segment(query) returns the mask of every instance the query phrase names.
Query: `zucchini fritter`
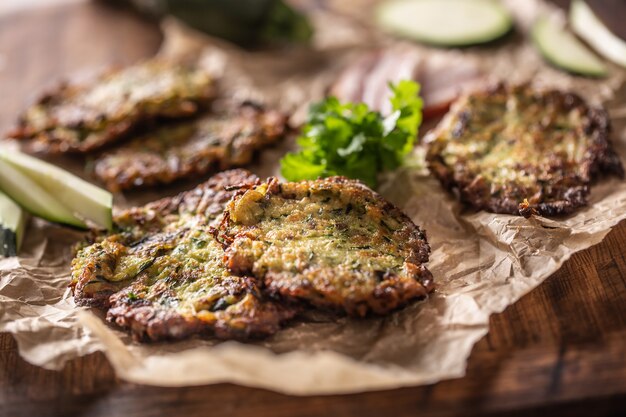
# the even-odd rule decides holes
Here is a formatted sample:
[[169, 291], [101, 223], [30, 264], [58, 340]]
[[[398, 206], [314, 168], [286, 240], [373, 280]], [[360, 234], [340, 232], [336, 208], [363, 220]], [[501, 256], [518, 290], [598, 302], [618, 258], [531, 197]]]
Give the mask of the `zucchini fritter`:
[[295, 310], [278, 304], [262, 294], [253, 278], [234, 275], [225, 268], [223, 262], [224, 251], [214, 236], [213, 224], [219, 220], [225, 203], [233, 194], [226, 188], [239, 184], [253, 184], [257, 179], [244, 171], [230, 171], [217, 175], [194, 190], [127, 211], [116, 217], [116, 232], [79, 251], [72, 264], [72, 286], [76, 303], [108, 310], [107, 319], [122, 327], [129, 329], [136, 339], [153, 341], [167, 339], [180, 339], [196, 334], [208, 334], [225, 339], [233, 338], [242, 339], [269, 335], [278, 330], [281, 322], [293, 316]]
[[433, 287], [432, 276], [423, 264], [428, 261], [430, 249], [423, 232], [398, 209], [360, 183], [340, 177], [297, 183], [281, 183], [273, 177], [264, 183], [245, 171], [235, 170], [220, 173], [194, 190], [123, 212], [115, 218], [116, 232], [98, 237], [95, 242], [79, 251], [72, 264], [72, 290], [77, 304], [107, 310], [108, 320], [130, 331], [138, 341], [152, 341], [184, 338], [195, 334], [242, 339], [271, 335], [305, 306], [321, 307], [358, 316], [372, 312], [383, 315], [414, 299], [426, 296]]
[[430, 170], [446, 188], [457, 191], [461, 201], [475, 208], [498, 213], [520, 214], [526, 216], [535, 213], [546, 216], [565, 215], [586, 204], [592, 180], [599, 174], [610, 173], [623, 176], [623, 168], [618, 156], [613, 149], [609, 138], [610, 126], [608, 116], [603, 109], [590, 107], [576, 94], [554, 90], [536, 90], [528, 85], [510, 86], [500, 84], [485, 91], [468, 95], [458, 100], [437, 128], [427, 136], [428, 149], [427, 158]]
[[424, 265], [428, 260], [430, 250], [424, 233], [400, 210], [359, 182], [341, 177], [334, 177], [320, 180], [282, 183], [275, 178], [241, 191], [228, 203], [219, 230], [219, 236], [226, 248], [225, 260], [229, 269], [235, 273], [255, 276], [263, 285], [265, 291], [289, 300], [304, 301], [312, 305], [345, 312], [354, 316], [363, 316], [370, 312], [384, 314], [428, 293], [433, 287], [432, 276]]
[[32, 150], [52, 153], [73, 152], [89, 152], [122, 138], [139, 125], [157, 118], [179, 118], [193, 115], [214, 96], [214, 83], [208, 72], [162, 61], [152, 60], [123, 69], [109, 71], [87, 85], [64, 84], [43, 97], [22, 115], [18, 128], [10, 135], [16, 138], [28, 140]]
[[238, 105], [232, 105], [194, 121], [180, 123], [174, 126], [164, 127], [121, 146], [99, 158], [95, 165], [95, 174], [112, 192], [136, 187], [170, 183], [176, 180], [205, 174], [213, 170], [222, 170], [251, 163], [255, 151], [274, 143], [282, 137], [286, 130], [287, 117], [278, 111], [266, 110], [255, 104], [246, 102]]

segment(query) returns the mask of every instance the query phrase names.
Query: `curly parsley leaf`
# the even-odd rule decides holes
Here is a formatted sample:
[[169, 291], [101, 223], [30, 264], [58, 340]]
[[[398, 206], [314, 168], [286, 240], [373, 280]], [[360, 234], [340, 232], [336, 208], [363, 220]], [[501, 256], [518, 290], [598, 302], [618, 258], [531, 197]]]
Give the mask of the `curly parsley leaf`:
[[287, 180], [294, 181], [339, 175], [362, 180], [371, 187], [376, 187], [378, 172], [395, 169], [403, 163], [405, 157], [413, 147], [422, 118], [422, 101], [419, 95], [419, 84], [412, 81], [400, 81], [397, 85], [390, 84], [393, 94], [390, 100], [393, 112], [385, 118], [379, 112], [371, 111], [364, 103], [341, 103], [333, 96], [311, 106], [307, 121], [297, 142], [301, 149], [296, 153], [288, 153], [281, 161], [281, 173]]

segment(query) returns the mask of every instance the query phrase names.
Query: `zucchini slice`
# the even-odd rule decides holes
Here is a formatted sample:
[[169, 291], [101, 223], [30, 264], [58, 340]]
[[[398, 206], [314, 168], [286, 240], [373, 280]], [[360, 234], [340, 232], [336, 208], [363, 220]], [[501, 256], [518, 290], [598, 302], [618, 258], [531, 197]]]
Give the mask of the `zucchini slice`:
[[38, 184], [10, 164], [3, 160], [0, 160], [0, 189], [25, 209], [35, 215], [50, 221], [75, 226], [81, 228], [86, 228], [86, 224], [73, 215], [70, 211], [57, 201], [54, 197]]
[[510, 31], [513, 25], [513, 20], [507, 9], [497, 0], [391, 0], [381, 4], [377, 11], [377, 21], [382, 28], [392, 33], [415, 40], [435, 45], [450, 47], [475, 45], [489, 42], [501, 37]]
[[[54, 221], [61, 220], [61, 223], [65, 223], [80, 227], [85, 227], [89, 221], [100, 227], [111, 229], [112, 225], [112, 194], [56, 166], [20, 152], [0, 148], [0, 162], [5, 166], [17, 170], [29, 180], [36, 184], [57, 202], [57, 206], [64, 207], [63, 213], [55, 209], [53, 217], [47, 214], [35, 213], [41, 217]], [[5, 190], [25, 208], [34, 212], [31, 207], [23, 203], [9, 191]], [[43, 203], [43, 199], [37, 202]], [[31, 197], [39, 197], [35, 195]]]
[[621, 66], [626, 67], [626, 41], [618, 37], [607, 28], [594, 13], [590, 7], [582, 0], [574, 0], [571, 5], [570, 10], [570, 23], [575, 33], [583, 39], [599, 53], [613, 62]]
[[555, 66], [570, 72], [583, 75], [598, 77], [606, 76], [607, 69], [603, 62], [597, 57], [580, 41], [575, 36], [557, 23], [545, 17], [541, 17], [534, 24], [532, 30], [532, 37], [535, 44], [546, 60]]
[[8, 257], [17, 255], [21, 246], [25, 228], [27, 216], [23, 209], [5, 194], [0, 191], [0, 256]]

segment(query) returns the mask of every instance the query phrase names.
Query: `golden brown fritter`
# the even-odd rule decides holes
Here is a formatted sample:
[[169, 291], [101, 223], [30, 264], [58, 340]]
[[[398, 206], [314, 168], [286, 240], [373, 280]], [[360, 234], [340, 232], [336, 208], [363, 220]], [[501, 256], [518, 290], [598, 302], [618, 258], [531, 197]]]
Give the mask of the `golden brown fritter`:
[[432, 276], [425, 266], [430, 250], [424, 233], [399, 210], [359, 182], [339, 177], [296, 183], [281, 183], [274, 178], [264, 183], [244, 170], [222, 172], [193, 190], [140, 207], [128, 210], [115, 217], [115, 232], [95, 238], [95, 243], [80, 250], [72, 263], [72, 290], [77, 304], [105, 309], [109, 321], [129, 330], [137, 340], [150, 341], [185, 338], [196, 334], [239, 339], [267, 336], [277, 331], [282, 324], [304, 308], [318, 307], [361, 317], [368, 313], [385, 314], [415, 299], [423, 297], [433, 288]]
[[500, 84], [481, 92], [468, 95], [459, 100], [435, 130], [427, 136], [428, 149], [427, 156], [430, 171], [439, 179], [444, 187], [457, 192], [461, 200], [474, 208], [499, 213], [520, 214], [526, 216], [535, 213], [546, 216], [565, 215], [586, 204], [592, 180], [600, 174], [611, 173], [623, 176], [622, 165], [610, 142], [610, 125], [608, 116], [603, 109], [590, 107], [578, 96], [572, 93], [553, 90], [537, 90], [528, 85], [510, 86]]
[[424, 233], [400, 210], [359, 182], [341, 177], [333, 177], [321, 180], [282, 183], [275, 178], [241, 191], [228, 203], [219, 231], [219, 236], [226, 248], [225, 260], [229, 269], [236, 274], [251, 275], [263, 283], [264, 290], [283, 299], [305, 302], [311, 305], [344, 312], [354, 316], [363, 316], [370, 312], [385, 314], [414, 299], [426, 296], [433, 287], [432, 276], [424, 265], [428, 260], [430, 250]]
[[235, 275], [226, 269], [223, 263], [224, 250], [214, 236], [213, 224], [219, 220], [225, 203], [232, 196], [229, 186], [255, 183], [256, 178], [244, 171], [230, 171], [217, 175], [202, 186], [173, 198], [166, 198], [139, 208], [128, 210], [115, 218], [116, 232], [79, 251], [72, 264], [72, 287], [77, 305], [98, 307], [107, 311], [108, 320], [130, 331], [136, 339], [146, 341], [185, 338], [195, 334], [210, 335], [225, 339], [235, 338], [242, 339], [269, 335], [277, 331], [281, 323], [294, 315], [294, 309], [279, 304], [262, 294], [254, 278]]
[[225, 109], [214, 112], [199, 119], [161, 128], [146, 135], [134, 139], [97, 159], [95, 165], [96, 176], [112, 191], [119, 191], [136, 187], [170, 183], [180, 179], [197, 177], [215, 170], [222, 170], [245, 165], [251, 162], [256, 151], [277, 142], [285, 133], [287, 117], [279, 112], [265, 109], [255, 104], [246, 102], [238, 105], [228, 105]]
[[157, 60], [152, 60], [122, 69], [109, 71], [87, 85], [64, 84], [55, 90], [45, 95], [22, 115], [17, 129], [11, 133], [12, 137], [28, 141], [31, 150], [53, 153], [68, 152], [88, 152], [102, 147], [124, 137], [140, 125], [158, 118], [174, 119], [193, 115], [214, 97], [214, 83], [210, 75], [203, 70]]

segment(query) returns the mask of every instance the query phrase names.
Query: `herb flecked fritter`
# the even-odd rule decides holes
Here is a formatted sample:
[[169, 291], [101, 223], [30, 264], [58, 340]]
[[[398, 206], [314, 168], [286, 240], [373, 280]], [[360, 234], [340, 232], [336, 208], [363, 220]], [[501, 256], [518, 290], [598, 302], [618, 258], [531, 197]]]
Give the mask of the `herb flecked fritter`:
[[131, 331], [135, 339], [149, 341], [184, 338], [195, 334], [212, 335], [223, 339], [268, 336], [278, 330], [281, 322], [293, 316], [294, 309], [278, 304], [261, 293], [253, 278], [231, 274], [223, 264], [223, 249], [214, 237], [213, 224], [220, 219], [224, 204], [233, 194], [224, 187], [236, 184], [252, 183], [257, 179], [244, 171], [229, 171], [215, 176], [206, 183], [189, 192], [126, 211], [115, 218], [117, 232], [101, 238], [95, 243], [80, 250], [72, 264], [72, 285], [76, 304], [96, 307], [107, 310], [107, 320]]
[[342, 177], [333, 177], [320, 180], [282, 183], [275, 178], [241, 192], [228, 203], [220, 228], [220, 239], [224, 241], [226, 248], [225, 259], [230, 270], [243, 275], [252, 275], [262, 282], [266, 291], [290, 300], [304, 301], [312, 305], [342, 311], [354, 316], [363, 316], [370, 312], [385, 314], [416, 298], [423, 297], [433, 288], [432, 276], [424, 265], [428, 260], [430, 250], [424, 233], [400, 210], [359, 182]]
[[537, 90], [528, 85], [510, 86], [500, 84], [485, 91], [471, 94], [459, 99], [438, 127], [425, 138], [428, 145], [427, 159], [430, 171], [439, 179], [444, 187], [458, 192], [461, 201], [475, 208], [498, 213], [520, 214], [528, 217], [532, 213], [548, 216], [564, 215], [573, 212], [576, 208], [586, 205], [592, 180], [600, 174], [611, 173], [623, 176], [622, 165], [610, 142], [610, 125], [608, 116], [603, 109], [590, 107], [576, 94], [554, 90]]
[[124, 137], [140, 125], [158, 118], [174, 119], [193, 115], [214, 97], [214, 81], [206, 71], [163, 61], [153, 60], [118, 70], [109, 71], [88, 84], [64, 84], [44, 96], [36, 103], [25, 111], [11, 137], [28, 141], [32, 150], [52, 153], [73, 152], [88, 152], [102, 147]]
[[274, 178], [264, 182], [243, 170], [221, 172], [193, 190], [121, 213], [115, 219], [116, 232], [97, 237], [95, 243], [80, 250], [72, 264], [72, 288], [76, 304], [107, 310], [107, 320], [131, 331], [136, 340], [149, 341], [185, 338], [196, 334], [241, 339], [271, 335], [286, 321], [303, 309], [317, 307], [359, 316], [369, 313], [386, 314], [412, 300], [425, 296], [433, 287], [432, 276], [425, 266], [430, 250], [423, 232], [395, 207], [357, 181], [339, 177], [296, 183], [281, 183]]
[[212, 112], [198, 119], [160, 128], [120, 146], [98, 158], [95, 164], [95, 174], [112, 192], [136, 187], [170, 183], [180, 179], [199, 176], [214, 170], [223, 170], [248, 164], [252, 161], [255, 152], [278, 141], [285, 133], [287, 129], [285, 115], [275, 110], [268, 110], [251, 103], [228, 105], [226, 109]]

